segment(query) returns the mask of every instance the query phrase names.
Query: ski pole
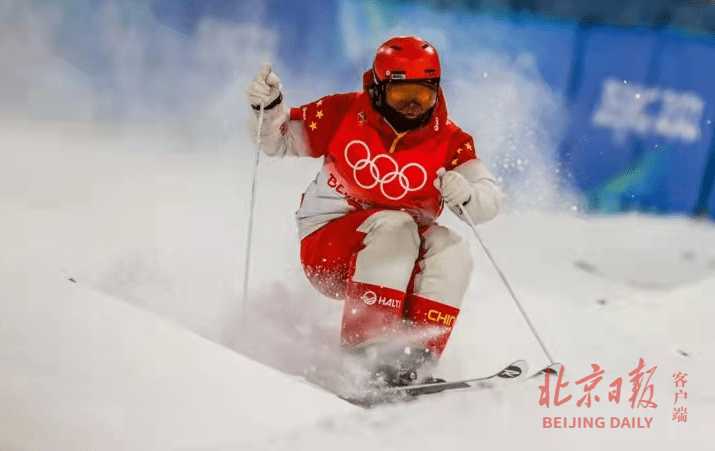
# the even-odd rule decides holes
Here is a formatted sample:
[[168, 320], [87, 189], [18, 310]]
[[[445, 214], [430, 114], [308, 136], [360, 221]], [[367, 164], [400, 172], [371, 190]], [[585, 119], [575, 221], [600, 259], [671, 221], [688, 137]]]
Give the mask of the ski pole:
[[466, 220], [484, 251], [503, 282], [522, 315], [535, 337], [537, 341], [552, 365], [555, 363], [554, 360], [548, 351], [543, 341], [537, 332], [511, 286], [506, 277], [497, 264], [491, 253], [478, 232], [475, 225], [466, 209], [463, 205], [459, 207], [460, 214], [465, 217]]
[[246, 247], [246, 251], [244, 269], [243, 289], [240, 313], [241, 323], [246, 310], [248, 299], [248, 285], [250, 270], [253, 227], [253, 221], [255, 206], [257, 178], [258, 168], [260, 159], [261, 143], [261, 131], [264, 115], [264, 105], [260, 104], [258, 119], [258, 123], [256, 135], [256, 146], [252, 180], [251, 196], [249, 210], [249, 218]]

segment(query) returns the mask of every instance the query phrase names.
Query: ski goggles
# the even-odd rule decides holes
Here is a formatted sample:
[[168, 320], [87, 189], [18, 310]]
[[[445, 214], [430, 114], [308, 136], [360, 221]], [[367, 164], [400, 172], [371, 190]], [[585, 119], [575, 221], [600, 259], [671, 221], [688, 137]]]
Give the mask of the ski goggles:
[[432, 107], [436, 103], [437, 95], [437, 89], [433, 86], [420, 83], [411, 83], [388, 83], [386, 90], [386, 97], [389, 103], [396, 105], [402, 102], [411, 101], [417, 102], [422, 108], [427, 109]]

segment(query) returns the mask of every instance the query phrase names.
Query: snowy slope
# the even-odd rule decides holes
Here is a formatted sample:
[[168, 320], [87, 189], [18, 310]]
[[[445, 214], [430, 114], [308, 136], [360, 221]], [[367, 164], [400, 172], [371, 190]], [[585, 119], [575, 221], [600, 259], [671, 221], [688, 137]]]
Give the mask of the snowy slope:
[[92, 446], [102, 449], [157, 449], [235, 447], [256, 446], [268, 436], [285, 431], [287, 427], [310, 426], [324, 416], [345, 413], [355, 409], [330, 394], [321, 392], [203, 339], [170, 322], [78, 285], [74, 286], [59, 277], [40, 277], [37, 270], [25, 278], [2, 279], [2, 301], [0, 310], [4, 326], [0, 331], [0, 355], [4, 363], [0, 369], [0, 398], [3, 406], [0, 416], [0, 448], [5, 449], [85, 449]]
[[[633, 409], [625, 402], [576, 408], [574, 400], [563, 406], [540, 407], [538, 381], [503, 391], [485, 391], [430, 398], [410, 405], [358, 412], [297, 381], [299, 376], [328, 385], [341, 382], [343, 367], [336, 350], [340, 305], [314, 294], [301, 274], [293, 212], [303, 188], [314, 175], [318, 162], [306, 160], [261, 161], [250, 296], [244, 329], [236, 329], [231, 317], [239, 307], [252, 157], [250, 141], [241, 135], [222, 140], [179, 129], [68, 123], [0, 122], [0, 309], [1, 365], [0, 443], [8, 449], [75, 449], [92, 440], [104, 449], [355, 449], [510, 448], [519, 442], [533, 449], [630, 449], [634, 447], [712, 449], [715, 394], [708, 384], [714, 365], [715, 229], [711, 223], [675, 218], [632, 216], [592, 218], [561, 214], [509, 213], [479, 228], [553, 355], [566, 363], [567, 392], [578, 398], [581, 391], [574, 381], [591, 373], [593, 362], [606, 371], [599, 393], [606, 398], [606, 385], [619, 375], [625, 378], [643, 357], [648, 368], [658, 365], [653, 381], [658, 409]], [[464, 225], [446, 215], [443, 219], [469, 237], [477, 264], [457, 331], [440, 370], [451, 377], [485, 372], [511, 358], [527, 357], [535, 365], [546, 360], [494, 272]], [[653, 417], [651, 429], [543, 429], [543, 416]], [[688, 423], [671, 420], [674, 391], [671, 374], [688, 372]], [[210, 342], [223, 343], [292, 377], [268, 370]], [[72, 275], [92, 290], [68, 286], [61, 277]], [[239, 382], [256, 381], [250, 391], [243, 392]], [[124, 302], [171, 320], [159, 320]], [[280, 380], [281, 392], [274, 392], [273, 380]]]

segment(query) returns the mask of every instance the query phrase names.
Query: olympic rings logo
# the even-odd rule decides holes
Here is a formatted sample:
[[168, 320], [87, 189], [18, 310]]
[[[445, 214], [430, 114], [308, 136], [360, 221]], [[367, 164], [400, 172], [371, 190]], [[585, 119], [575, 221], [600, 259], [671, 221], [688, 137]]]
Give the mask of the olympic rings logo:
[[[356, 183], [363, 189], [371, 189], [379, 185], [381, 192], [387, 199], [395, 201], [403, 198], [410, 192], [418, 191], [424, 187], [427, 182], [427, 172], [424, 167], [416, 163], [409, 163], [400, 168], [396, 161], [388, 154], [380, 154], [372, 157], [370, 150], [366, 143], [360, 140], [353, 140], [346, 145], [344, 153], [345, 159], [347, 163], [353, 170], [353, 177]], [[410, 180], [405, 173], [409, 168], [415, 168], [421, 172], [421, 181], [416, 187], [412, 185]], [[369, 176], [372, 180], [367, 183], [363, 183], [358, 176], [358, 172], [367, 168], [369, 169]], [[355, 150], [351, 151], [356, 144], [364, 149], [364, 155], [355, 155]], [[392, 183], [392, 190], [402, 192], [398, 195], [388, 194], [385, 186]], [[383, 175], [377, 163], [384, 159], [386, 163], [382, 164], [383, 169], [386, 164], [389, 170]]]

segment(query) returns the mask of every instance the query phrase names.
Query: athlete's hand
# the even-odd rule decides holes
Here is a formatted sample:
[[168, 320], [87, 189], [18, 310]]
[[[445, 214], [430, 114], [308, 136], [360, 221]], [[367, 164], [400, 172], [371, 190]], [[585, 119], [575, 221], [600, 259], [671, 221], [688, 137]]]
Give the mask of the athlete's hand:
[[247, 95], [250, 102], [254, 109], [258, 109], [261, 104], [265, 107], [270, 105], [281, 96], [281, 90], [280, 81], [276, 74], [272, 72], [270, 63], [264, 63], [259, 74], [255, 76], [247, 91]]
[[471, 200], [473, 193], [473, 188], [467, 179], [458, 172], [454, 171], [446, 171], [443, 167], [437, 171], [438, 178], [434, 182], [435, 187], [439, 190], [442, 195], [443, 199], [447, 206], [452, 208], [463, 205]]

